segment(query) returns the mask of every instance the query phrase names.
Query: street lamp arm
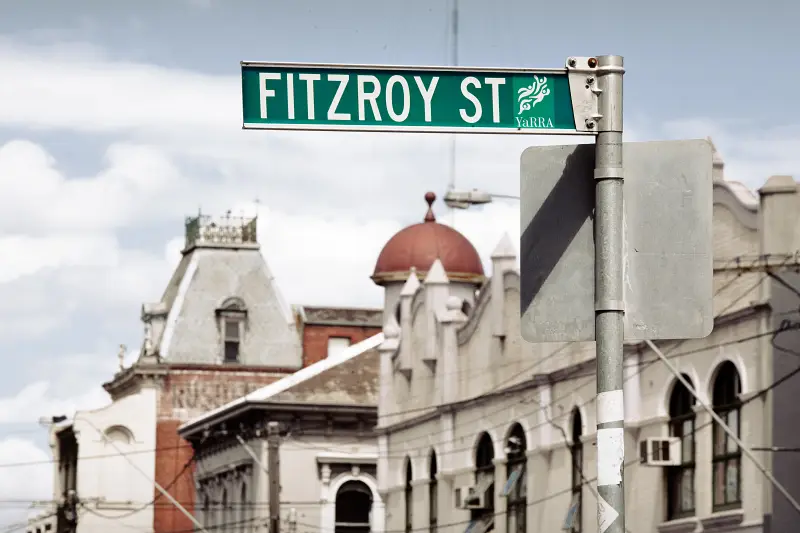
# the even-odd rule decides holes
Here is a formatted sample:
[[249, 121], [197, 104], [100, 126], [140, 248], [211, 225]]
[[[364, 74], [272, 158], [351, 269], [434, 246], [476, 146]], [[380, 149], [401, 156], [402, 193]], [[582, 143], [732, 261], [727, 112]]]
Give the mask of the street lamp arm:
[[476, 189], [465, 191], [451, 190], [447, 191], [444, 197], [445, 204], [452, 208], [465, 209], [475, 205], [481, 205], [491, 203], [496, 198], [520, 200], [519, 196], [494, 194], [482, 190]]

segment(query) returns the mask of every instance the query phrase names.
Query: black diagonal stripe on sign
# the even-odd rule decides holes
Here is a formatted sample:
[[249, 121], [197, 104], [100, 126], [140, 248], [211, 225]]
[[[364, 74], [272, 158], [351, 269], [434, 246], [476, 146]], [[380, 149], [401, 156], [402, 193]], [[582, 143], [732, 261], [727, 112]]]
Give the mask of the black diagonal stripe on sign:
[[550, 193], [521, 235], [521, 314], [525, 312], [587, 219], [592, 216], [595, 202], [595, 192], [593, 176], [595, 148], [593, 144], [576, 145], [572, 154], [567, 157], [562, 174]]

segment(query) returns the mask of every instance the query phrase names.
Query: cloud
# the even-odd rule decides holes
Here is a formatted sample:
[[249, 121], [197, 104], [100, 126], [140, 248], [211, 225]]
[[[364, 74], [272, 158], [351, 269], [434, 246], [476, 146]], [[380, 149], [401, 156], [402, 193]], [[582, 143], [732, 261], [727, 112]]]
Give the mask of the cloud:
[[[261, 248], [288, 303], [381, 306], [382, 292], [368, 280], [383, 244], [402, 226], [422, 220], [426, 209], [422, 195], [429, 189], [442, 195], [449, 180], [451, 136], [380, 134], [242, 131], [238, 72], [220, 76], [110, 59], [101, 49], [90, 46], [24, 47], [0, 39], [0, 126], [14, 131], [16, 139], [0, 146], [0, 246], [5, 258], [0, 269], [0, 337], [7, 348], [23, 353], [32, 340], [50, 348], [40, 360], [24, 353], [17, 361], [35, 370], [36, 382], [13, 382], [0, 402], [0, 423], [30, 422], [37, 417], [96, 407], [108, 401], [99, 384], [113, 372], [117, 343], [127, 342], [132, 353], [139, 345], [137, 314], [142, 302], [157, 300], [175, 266], [183, 243], [182, 217], [201, 209], [212, 214], [226, 211], [258, 213]], [[727, 162], [726, 175], [757, 187], [769, 173], [800, 172], [797, 129], [757, 131], [734, 125], [694, 120], [657, 124], [634, 124], [626, 130], [626, 140], [712, 136]], [[592, 142], [588, 138], [503, 135], [459, 136], [455, 144], [457, 188], [480, 188], [496, 194], [519, 194], [519, 154], [530, 145]], [[519, 243], [519, 205], [513, 201], [499, 201], [484, 207], [451, 213], [438, 201], [434, 208], [440, 222], [452, 224], [475, 244], [489, 273], [489, 256], [504, 232]], [[0, 440], [0, 462], [47, 455], [25, 440]], [[85, 175], [70, 169], [53, 155], [62, 140], [75, 150], [70, 155], [93, 170]], [[18, 493], [0, 480], [0, 499]], [[84, 148], [87, 141], [104, 148], [100, 157]], [[51, 481], [49, 467], [38, 477], [26, 473], [26, 479]], [[64, 331], [74, 334], [71, 341], [64, 341]]]
[[44, 510], [40, 506], [36, 507], [32, 506], [34, 501], [50, 500], [52, 497], [53, 469], [50, 455], [35, 444], [32, 440], [12, 437], [0, 440], [0, 465], [19, 464], [19, 466], [0, 466], [2, 473], [0, 477], [0, 497], [4, 501], [0, 508], [0, 526], [11, 524], [24, 524], [29, 515], [36, 514]]
[[0, 424], [30, 423], [35, 418], [65, 415], [73, 415], [77, 410], [93, 409], [101, 407], [109, 402], [108, 397], [104, 390], [98, 385], [89, 389], [78, 395], [66, 398], [57, 398], [49, 394], [50, 384], [46, 381], [38, 381], [23, 387], [16, 395], [0, 399]]
[[54, 158], [41, 146], [27, 140], [13, 140], [0, 147], [0, 186], [4, 191], [0, 204], [0, 230], [10, 231], [22, 229], [30, 233], [111, 230], [128, 225], [144, 217], [158, 214], [176, 194], [191, 186], [167, 155], [152, 147], [122, 143], [111, 144], [105, 154], [105, 168], [91, 178], [68, 178], [61, 173]]
[[[238, 127], [233, 111], [238, 109], [238, 84], [234, 76], [224, 77], [204, 75], [144, 64], [110, 61], [90, 46], [74, 45], [59, 52], [59, 46], [25, 47], [7, 41], [0, 46], [0, 63], [6, 76], [18, 81], [0, 86], [0, 112], [6, 125], [24, 128], [55, 128], [72, 131], [105, 132], [144, 128], [153, 130], [168, 128], [173, 124], [205, 128]], [[210, 97], [216, 105], [206, 106]]]
[[660, 126], [660, 130], [666, 138], [702, 138], [710, 136], [725, 162], [725, 175], [726, 179], [742, 182], [753, 190], [759, 188], [770, 175], [787, 174], [800, 178], [800, 153], [796, 148], [800, 143], [800, 133], [796, 125], [786, 125], [757, 128], [743, 120], [731, 120], [720, 122], [702, 118], [672, 120]]

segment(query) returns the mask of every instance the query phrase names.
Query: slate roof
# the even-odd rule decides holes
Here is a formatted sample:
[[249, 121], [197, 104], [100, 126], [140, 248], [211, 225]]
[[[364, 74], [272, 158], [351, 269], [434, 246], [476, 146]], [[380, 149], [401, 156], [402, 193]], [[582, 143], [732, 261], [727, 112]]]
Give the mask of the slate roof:
[[344, 350], [338, 354], [317, 362], [275, 382], [265, 386], [227, 404], [212, 410], [188, 422], [179, 428], [180, 433], [198, 424], [211, 423], [217, 417], [246, 404], [262, 403], [297, 403], [327, 405], [376, 407], [379, 383], [379, 357], [376, 349], [384, 340], [384, 333], [379, 333]]
[[265, 401], [284, 403], [303, 403], [372, 406], [377, 406], [379, 382], [379, 356], [377, 350], [371, 349], [339, 364], [331, 367], [272, 396], [268, 397]]

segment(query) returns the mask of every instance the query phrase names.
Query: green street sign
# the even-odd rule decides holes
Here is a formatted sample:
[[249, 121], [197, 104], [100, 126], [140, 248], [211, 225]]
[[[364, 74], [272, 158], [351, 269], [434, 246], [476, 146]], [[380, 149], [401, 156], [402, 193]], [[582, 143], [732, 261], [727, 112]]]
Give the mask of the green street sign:
[[597, 106], [583, 71], [572, 72], [568, 69], [509, 69], [343, 65], [242, 62], [243, 128], [248, 129], [338, 130], [406, 132], [569, 134], [593, 134], [589, 112]]

